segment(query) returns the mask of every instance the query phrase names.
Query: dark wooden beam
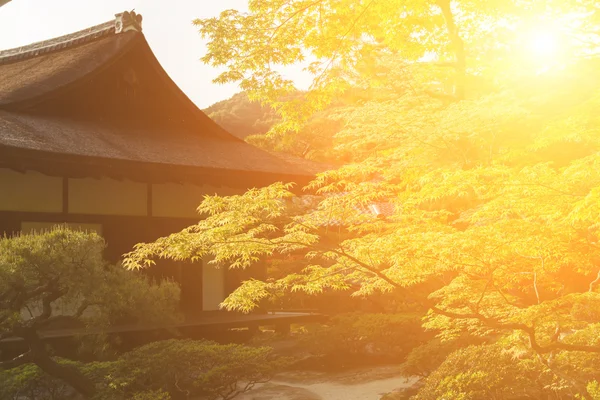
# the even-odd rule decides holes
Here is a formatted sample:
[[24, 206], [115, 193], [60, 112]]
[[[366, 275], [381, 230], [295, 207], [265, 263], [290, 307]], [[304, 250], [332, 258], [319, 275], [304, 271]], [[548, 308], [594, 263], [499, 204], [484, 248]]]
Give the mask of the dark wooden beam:
[[62, 184], [62, 213], [64, 214], [68, 214], [69, 206], [69, 181], [67, 177], [63, 177]]
[[[62, 212], [53, 213], [45, 212], [0, 211], [0, 221], [11, 220], [25, 221], [48, 222], [90, 223], [118, 222], [123, 224], [136, 223], [148, 220], [148, 216], [132, 216], [110, 215], [74, 214], [69, 214], [65, 216]], [[184, 227], [198, 223], [198, 218], [157, 217], [153, 217], [150, 219], [160, 225], [165, 224], [170, 225], [175, 224]]]
[[297, 183], [293, 190], [299, 194], [304, 193], [301, 189], [312, 180], [313, 176], [308, 176], [288, 174], [284, 171], [280, 173], [273, 173], [252, 171], [230, 170], [214, 168], [185, 166], [107, 158], [54, 153], [34, 150], [18, 149], [0, 146], [0, 168], [8, 168], [21, 171], [33, 170], [47, 175], [74, 178], [94, 178], [107, 177], [113, 179], [126, 179], [144, 183], [188, 183], [198, 185], [224, 186], [244, 190], [255, 187], [262, 187], [280, 181]]
[[151, 183], [147, 183], [147, 216], [152, 217], [153, 213], [153, 194], [152, 185]]

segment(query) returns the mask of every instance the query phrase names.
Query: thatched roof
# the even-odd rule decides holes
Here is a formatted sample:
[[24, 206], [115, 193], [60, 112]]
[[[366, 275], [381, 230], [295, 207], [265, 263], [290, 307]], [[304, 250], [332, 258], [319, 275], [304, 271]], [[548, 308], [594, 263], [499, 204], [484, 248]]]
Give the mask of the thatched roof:
[[[72, 34], [22, 47], [0, 52], [0, 166], [21, 169], [34, 168], [48, 174], [80, 175], [84, 171], [98, 175], [114, 175], [120, 173], [125, 177], [149, 181], [157, 179], [203, 181], [208, 177], [219, 180], [244, 177], [245, 184], [252, 185], [253, 181], [266, 183], [281, 180], [308, 181], [314, 171], [254, 147], [222, 129], [193, 104], [168, 76], [157, 61], [141, 31], [141, 16], [131, 13], [122, 13], [114, 20]], [[133, 170], [150, 172], [130, 175]], [[129, 167], [115, 169], [116, 164]], [[185, 169], [185, 178], [180, 174]]]

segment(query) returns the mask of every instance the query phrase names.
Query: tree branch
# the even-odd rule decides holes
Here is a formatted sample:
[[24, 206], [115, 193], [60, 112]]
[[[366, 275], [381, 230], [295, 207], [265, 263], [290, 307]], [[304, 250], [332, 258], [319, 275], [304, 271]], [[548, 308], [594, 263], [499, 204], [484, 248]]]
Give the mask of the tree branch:
[[305, 6], [300, 8], [292, 13], [278, 25], [274, 28], [272, 33], [269, 39], [269, 43], [271, 42], [277, 32], [286, 24], [295, 17], [310, 8], [323, 2], [323, 0], [317, 0]]
[[42, 298], [42, 313], [34, 318], [28, 321], [27, 325], [33, 328], [37, 328], [44, 324], [51, 317], [52, 313], [52, 303], [64, 295], [66, 292], [65, 290], [61, 290], [55, 289]]
[[[375, 1], [376, 0], [371, 0], [364, 8], [358, 16], [354, 20], [348, 29], [340, 39], [340, 42], [344, 41], [347, 36], [351, 33], [358, 22], [364, 15], [366, 12]], [[315, 86], [321, 80], [325, 73], [333, 63], [337, 56], [339, 48], [341, 47], [341, 43], [334, 51], [329, 61], [321, 73], [314, 80], [311, 88]]]
[[537, 342], [534, 328], [521, 323], [503, 323], [491, 318], [486, 317], [480, 314], [474, 313], [456, 313], [440, 309], [432, 305], [431, 310], [441, 315], [456, 319], [477, 319], [489, 327], [502, 330], [520, 330], [528, 335], [530, 342], [531, 348], [539, 354], [545, 354], [556, 350], [589, 352], [594, 353], [600, 353], [600, 347], [596, 346], [569, 344], [557, 341], [551, 344], [544, 346], [542, 346]]
[[339, 250], [330, 250], [336, 254], [337, 254], [345, 257], [354, 262], [365, 269], [374, 274], [391, 285], [396, 288], [403, 288], [400, 284], [394, 281], [386, 275], [380, 271], [363, 262], [352, 256], [346, 253], [343, 249]]
[[25, 364], [29, 363], [33, 361], [32, 353], [33, 352], [29, 351], [27, 352], [22, 354], [8, 361], [0, 362], [0, 370], [6, 370], [18, 367]]
[[437, 0], [437, 4], [440, 8], [444, 17], [449, 38], [455, 56], [456, 80], [455, 84], [454, 95], [457, 100], [462, 100], [465, 96], [466, 61], [466, 56], [463, 41], [459, 34], [451, 8], [451, 0]]
[[516, 308], [523, 308], [523, 307], [518, 305], [518, 304], [511, 302], [502, 291], [502, 290], [493, 283], [492, 284], [494, 288], [500, 295], [506, 303], [507, 304]]
[[475, 309], [479, 311], [479, 307], [486, 293], [489, 286], [492, 282], [493, 278], [493, 274], [487, 281], [481, 294], [476, 304]]
[[[534, 266], [533, 275], [533, 285], [537, 300], [537, 303], [539, 306], [540, 302], [540, 296], [538, 287], [537, 282], [537, 271]], [[544, 268], [544, 259], [545, 258], [541, 257], [542, 267], [542, 271]]]
[[600, 281], [600, 270], [599, 270], [595, 279], [589, 284], [589, 288], [588, 292], [593, 292], [593, 288], [595, 284], [599, 281]]
[[81, 305], [78, 308], [73, 316], [73, 318], [80, 318], [87, 309], [89, 307], [93, 305], [93, 304], [87, 301], [83, 301]]
[[45, 345], [34, 328], [22, 328], [14, 332], [15, 336], [23, 338], [28, 345], [30, 349], [31, 362], [38, 366], [42, 370], [49, 375], [55, 378], [62, 380], [68, 384], [85, 398], [93, 398], [96, 392], [96, 388], [94, 382], [87, 377], [75, 366], [61, 364], [52, 359], [47, 353]]

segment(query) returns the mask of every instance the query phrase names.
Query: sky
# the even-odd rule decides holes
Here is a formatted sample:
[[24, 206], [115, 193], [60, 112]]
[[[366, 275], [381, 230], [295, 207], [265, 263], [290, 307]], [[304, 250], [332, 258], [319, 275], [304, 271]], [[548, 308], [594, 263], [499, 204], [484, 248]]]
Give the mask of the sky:
[[[219, 70], [203, 64], [200, 59], [204, 54], [206, 41], [201, 38], [196, 27], [192, 26], [192, 19], [216, 16], [222, 11], [228, 9], [247, 10], [247, 0], [13, 0], [0, 8], [0, 50], [16, 47], [66, 34], [113, 19], [116, 13], [133, 10], [143, 15], [143, 32], [153, 51], [165, 70], [179, 86], [199, 107], [204, 108], [220, 100], [227, 99], [239, 91], [237, 84], [218, 85], [211, 82], [218, 75]], [[299, 70], [289, 72], [299, 76]]]

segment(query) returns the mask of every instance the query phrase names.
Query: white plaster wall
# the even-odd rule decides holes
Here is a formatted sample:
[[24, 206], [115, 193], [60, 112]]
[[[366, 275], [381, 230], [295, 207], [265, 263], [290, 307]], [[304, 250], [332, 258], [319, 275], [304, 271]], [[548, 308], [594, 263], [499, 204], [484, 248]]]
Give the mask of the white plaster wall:
[[62, 212], [62, 177], [50, 177], [37, 172], [29, 171], [22, 173], [0, 167], [0, 211], [50, 212]]
[[201, 202], [205, 194], [205, 188], [199, 186], [183, 184], [168, 183], [166, 184], [152, 184], [152, 215], [159, 217], [188, 217], [193, 218], [198, 217], [196, 209]]
[[69, 178], [69, 196], [68, 207], [69, 213], [80, 214], [111, 215], [147, 216], [147, 185], [143, 183], [132, 182], [124, 180], [122, 181], [106, 178], [96, 179], [92, 178], [74, 179]]
[[216, 187], [207, 185], [199, 186], [188, 184], [183, 184], [170, 183], [166, 184], [152, 184], [152, 215], [159, 217], [171, 217], [194, 218], [198, 217], [197, 208], [202, 201], [205, 195], [230, 195], [239, 193], [241, 191], [226, 187]]
[[215, 268], [215, 266], [209, 265], [205, 262], [202, 268], [202, 287], [202, 301], [204, 311], [218, 310], [220, 304], [225, 298], [225, 289], [224, 268]]

